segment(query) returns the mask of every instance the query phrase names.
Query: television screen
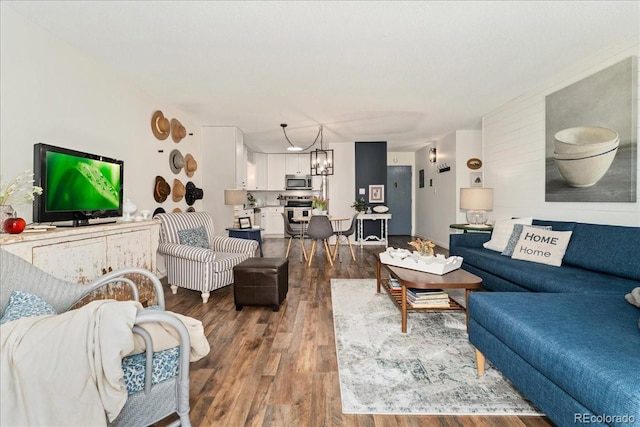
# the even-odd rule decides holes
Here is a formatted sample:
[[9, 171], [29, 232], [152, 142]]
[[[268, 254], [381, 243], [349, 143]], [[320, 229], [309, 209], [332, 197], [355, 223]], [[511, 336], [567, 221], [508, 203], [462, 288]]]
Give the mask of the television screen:
[[43, 188], [43, 194], [35, 198], [34, 205], [34, 222], [73, 221], [75, 225], [87, 224], [89, 219], [122, 216], [123, 174], [123, 162], [106, 157], [44, 144], [34, 144], [34, 174], [35, 184]]

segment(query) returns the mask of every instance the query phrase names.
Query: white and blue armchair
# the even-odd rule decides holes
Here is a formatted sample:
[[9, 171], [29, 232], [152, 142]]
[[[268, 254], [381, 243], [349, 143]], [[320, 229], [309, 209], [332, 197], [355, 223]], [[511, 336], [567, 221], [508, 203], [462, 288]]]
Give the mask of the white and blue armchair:
[[207, 302], [210, 296], [210, 292], [233, 283], [233, 267], [243, 261], [255, 255], [259, 245], [257, 241], [215, 235], [213, 220], [207, 212], [187, 212], [185, 213], [161, 213], [154, 216], [161, 221], [160, 240], [158, 251], [164, 257], [168, 281], [173, 293], [177, 292], [178, 287], [200, 291], [202, 296], [203, 303]]

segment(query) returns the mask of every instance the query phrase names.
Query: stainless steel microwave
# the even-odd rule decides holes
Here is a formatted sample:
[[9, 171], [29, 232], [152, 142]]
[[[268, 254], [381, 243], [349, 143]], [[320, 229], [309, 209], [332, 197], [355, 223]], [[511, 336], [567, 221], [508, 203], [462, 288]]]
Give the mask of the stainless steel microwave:
[[285, 188], [288, 190], [312, 190], [312, 177], [309, 175], [285, 175]]

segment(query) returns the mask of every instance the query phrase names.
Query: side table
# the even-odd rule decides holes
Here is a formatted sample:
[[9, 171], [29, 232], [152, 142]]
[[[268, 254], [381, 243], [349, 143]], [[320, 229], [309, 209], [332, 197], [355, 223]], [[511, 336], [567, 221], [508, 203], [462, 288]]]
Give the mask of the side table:
[[463, 230], [464, 233], [471, 232], [478, 232], [491, 233], [494, 227], [491, 225], [480, 226], [471, 224], [450, 224], [449, 228], [459, 230]]
[[248, 228], [244, 229], [236, 228], [225, 228], [229, 233], [229, 237], [231, 237], [257, 241], [259, 245], [260, 256], [263, 257], [261, 234], [262, 228]]

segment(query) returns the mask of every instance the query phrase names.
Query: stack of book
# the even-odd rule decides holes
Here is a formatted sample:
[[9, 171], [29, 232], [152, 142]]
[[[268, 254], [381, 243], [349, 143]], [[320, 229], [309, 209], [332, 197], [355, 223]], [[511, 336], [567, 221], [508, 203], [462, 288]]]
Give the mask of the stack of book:
[[400, 293], [402, 288], [398, 280], [390, 277], [389, 280], [389, 287], [391, 291], [391, 292], [396, 293], [396, 292]]
[[440, 289], [425, 289], [407, 288], [407, 301], [412, 308], [449, 308], [450, 306], [448, 294]]

